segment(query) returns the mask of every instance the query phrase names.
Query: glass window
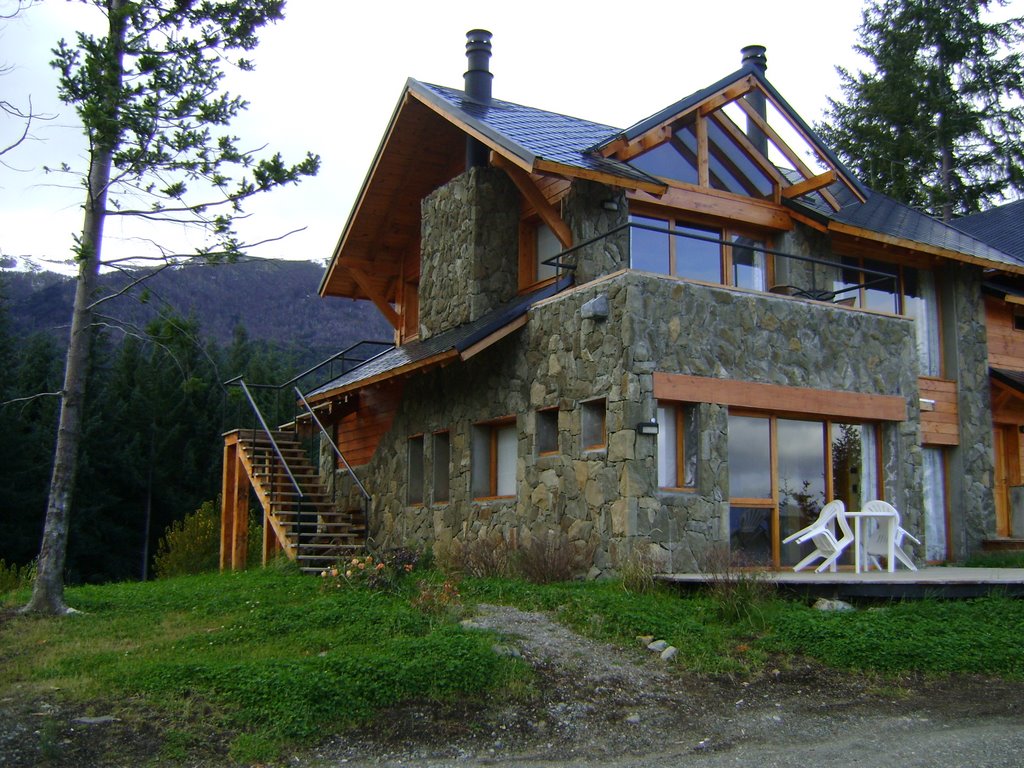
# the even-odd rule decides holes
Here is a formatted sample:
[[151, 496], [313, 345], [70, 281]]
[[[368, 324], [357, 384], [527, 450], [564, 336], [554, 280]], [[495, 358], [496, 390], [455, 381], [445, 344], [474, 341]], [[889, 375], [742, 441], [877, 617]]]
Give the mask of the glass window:
[[[785, 538], [816, 520], [821, 509], [827, 501], [826, 495], [824, 423], [817, 421], [804, 421], [777, 419], [777, 437], [780, 540]], [[793, 565], [801, 559], [801, 545], [794, 542], [783, 546], [781, 562], [785, 565]]]
[[552, 230], [545, 224], [539, 223], [536, 228], [536, 241], [535, 245], [536, 255], [536, 278], [537, 282], [557, 276], [557, 269], [554, 265], [544, 264], [545, 261], [558, 255], [563, 249], [561, 244]]
[[915, 318], [915, 325], [920, 374], [926, 376], [942, 376], [938, 303], [935, 285], [934, 274], [929, 270], [921, 270], [903, 267], [903, 314]]
[[629, 164], [646, 173], [656, 176], [694, 184], [698, 184], [698, 175], [694, 163], [682, 155], [673, 141], [666, 141], [658, 146], [632, 159]]
[[761, 417], [738, 416], [730, 414], [728, 422], [728, 445], [730, 498], [753, 498], [772, 499], [771, 446], [771, 432], [769, 419]]
[[766, 266], [764, 248], [765, 242], [743, 235], [732, 235], [732, 251], [733, 284], [739, 287], [762, 291], [766, 290]]
[[761, 507], [746, 507], [730, 506], [730, 548], [740, 565], [771, 565], [773, 560], [772, 547], [772, 509]]
[[599, 450], [606, 447], [606, 403], [604, 399], [583, 402], [582, 411], [582, 438], [584, 450]]
[[450, 434], [446, 431], [433, 434], [433, 458], [433, 501], [437, 503], [450, 501]]
[[558, 408], [547, 408], [536, 411], [536, 448], [538, 454], [550, 454], [558, 451]]
[[407, 503], [411, 505], [422, 504], [424, 496], [424, 442], [423, 435], [411, 437], [408, 441], [408, 466]]
[[675, 229], [680, 235], [675, 236], [676, 257], [674, 274], [690, 279], [716, 283], [722, 283], [721, 246], [718, 242], [710, 242], [699, 238], [711, 238], [718, 241], [722, 234], [717, 230], [691, 226], [677, 225]]
[[516, 492], [516, 474], [518, 435], [514, 419], [495, 423], [489, 423], [474, 425], [471, 437], [471, 488], [474, 498], [503, 497], [514, 496]]
[[947, 541], [945, 479], [945, 466], [943, 449], [935, 447], [922, 447], [925, 524], [925, 535], [926, 559], [931, 562], [942, 562], [947, 560]]
[[[898, 301], [898, 282], [899, 267], [888, 263], [865, 259], [864, 267], [874, 272], [864, 272], [862, 281], [865, 285], [864, 290], [864, 304], [865, 308], [892, 313], [899, 312]], [[881, 271], [884, 275], [874, 274]], [[891, 274], [891, 278], [884, 277]]]
[[697, 460], [697, 429], [696, 406], [688, 404], [663, 403], [658, 405], [658, 418], [659, 430], [657, 442], [658, 450], [658, 486], [664, 488], [693, 488], [696, 484]]
[[[670, 235], [666, 232], [657, 232], [639, 227], [630, 227], [630, 252], [631, 268], [639, 270], [664, 274], [670, 274]], [[642, 216], [630, 215], [630, 221], [637, 224], [655, 227], [663, 230], [669, 228], [669, 222], [665, 220]]]

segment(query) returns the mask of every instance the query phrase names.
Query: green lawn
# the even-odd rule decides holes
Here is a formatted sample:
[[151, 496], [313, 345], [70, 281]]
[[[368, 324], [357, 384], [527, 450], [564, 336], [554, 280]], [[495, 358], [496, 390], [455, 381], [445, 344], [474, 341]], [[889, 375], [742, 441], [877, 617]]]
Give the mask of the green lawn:
[[[272, 758], [284, 743], [311, 743], [326, 732], [365, 720], [381, 708], [412, 699], [509, 695], [528, 690], [529, 671], [523, 662], [494, 654], [492, 635], [463, 629], [452, 606], [437, 603], [441, 574], [428, 573], [433, 588], [425, 601], [415, 572], [390, 593], [361, 587], [325, 588], [325, 580], [269, 569], [68, 589], [68, 602], [83, 613], [60, 619], [9, 616], [0, 629], [0, 698], [53, 692], [81, 702], [141, 701], [175, 723], [174, 738], [180, 739], [196, 711], [203, 712], [203, 727], [231, 734], [235, 757], [250, 761]], [[627, 593], [619, 582], [570, 583], [536, 586], [518, 580], [464, 580], [460, 586], [464, 611], [485, 600], [550, 611], [563, 623], [593, 637], [633, 646], [637, 635], [654, 635], [680, 648], [679, 670], [741, 674], [758, 670], [774, 654], [808, 656], [835, 667], [877, 671], [882, 674], [963, 672], [1024, 679], [1024, 601], [997, 597], [961, 602], [922, 601], [848, 613], [818, 613], [803, 604], [760, 594], [681, 596], [661, 588], [645, 594]], [[5, 597], [8, 608], [28, 598], [23, 592]]]

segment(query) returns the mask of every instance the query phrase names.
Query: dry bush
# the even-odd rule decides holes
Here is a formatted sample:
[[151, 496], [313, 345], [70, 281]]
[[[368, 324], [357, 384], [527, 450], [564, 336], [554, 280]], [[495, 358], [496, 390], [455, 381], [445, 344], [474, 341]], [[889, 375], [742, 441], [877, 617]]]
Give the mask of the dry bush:
[[593, 555], [593, 548], [589, 547], [584, 551], [575, 551], [566, 534], [550, 530], [545, 534], [535, 535], [518, 550], [516, 560], [517, 569], [524, 578], [532, 583], [543, 584], [570, 580], [578, 573], [589, 566]]
[[505, 539], [499, 535], [494, 537], [482, 537], [465, 543], [461, 550], [461, 572], [467, 575], [479, 578], [497, 577], [501, 578], [508, 577], [511, 572], [511, 551]]
[[720, 619], [732, 622], [760, 623], [763, 617], [762, 606], [774, 596], [776, 587], [767, 577], [766, 570], [752, 569], [741, 553], [731, 553], [727, 545], [719, 545], [708, 548], [699, 565]]
[[620, 568], [620, 573], [624, 591], [635, 594], [645, 594], [653, 590], [655, 585], [655, 574], [657, 570], [657, 563], [648, 548], [635, 547]]

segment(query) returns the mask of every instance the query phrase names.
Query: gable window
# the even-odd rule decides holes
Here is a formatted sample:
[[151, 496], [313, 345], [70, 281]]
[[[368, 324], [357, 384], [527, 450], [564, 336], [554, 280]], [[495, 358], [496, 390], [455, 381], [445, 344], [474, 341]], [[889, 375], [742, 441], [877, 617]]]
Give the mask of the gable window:
[[520, 244], [519, 288], [527, 288], [533, 285], [556, 277], [558, 271], [555, 266], [543, 263], [564, 250], [554, 232], [535, 215], [521, 221], [519, 234]]
[[474, 498], [514, 497], [516, 489], [516, 472], [518, 437], [514, 416], [494, 421], [473, 425], [471, 439], [471, 488]]
[[539, 409], [536, 413], [536, 448], [538, 455], [552, 454], [558, 452], [558, 407]]
[[433, 503], [441, 503], [448, 502], [450, 497], [450, 439], [449, 432], [443, 431], [432, 434], [432, 466], [433, 470], [432, 499]]
[[630, 230], [630, 268], [705, 282], [723, 284], [756, 290], [765, 290], [767, 277], [766, 243], [763, 238], [709, 227], [699, 226], [677, 220], [631, 214], [630, 222], [635, 225]]
[[424, 439], [422, 434], [409, 438], [407, 447], [408, 465], [407, 492], [407, 505], [421, 505], [424, 498]]
[[677, 489], [693, 489], [696, 485], [697, 461], [697, 430], [696, 407], [691, 404], [660, 402], [658, 406], [657, 419], [659, 426], [657, 446], [658, 450], [658, 484], [660, 488]]
[[606, 402], [603, 398], [582, 403], [582, 434], [583, 450], [588, 451], [601, 450], [605, 448], [607, 443], [606, 416]]

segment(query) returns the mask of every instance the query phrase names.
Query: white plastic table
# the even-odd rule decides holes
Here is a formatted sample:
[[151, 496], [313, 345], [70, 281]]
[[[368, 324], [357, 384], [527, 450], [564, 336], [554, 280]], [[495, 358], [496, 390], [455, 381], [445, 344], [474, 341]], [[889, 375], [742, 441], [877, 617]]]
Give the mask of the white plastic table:
[[844, 514], [854, 521], [854, 559], [855, 573], [860, 573], [867, 569], [866, 557], [863, 552], [865, 542], [862, 534], [862, 520], [875, 520], [879, 526], [884, 528], [884, 534], [887, 545], [887, 572], [895, 572], [895, 535], [899, 520], [899, 514], [891, 511], [874, 511], [870, 512], [858, 511], [849, 511]]

